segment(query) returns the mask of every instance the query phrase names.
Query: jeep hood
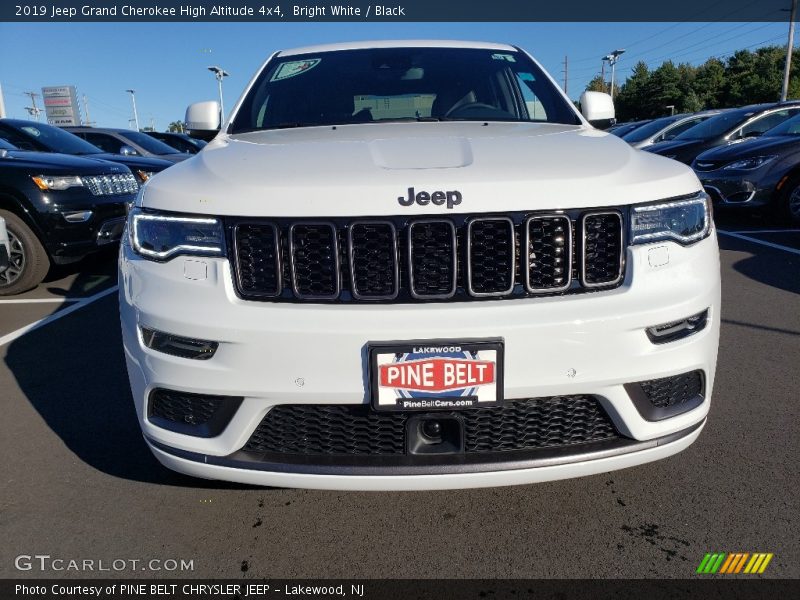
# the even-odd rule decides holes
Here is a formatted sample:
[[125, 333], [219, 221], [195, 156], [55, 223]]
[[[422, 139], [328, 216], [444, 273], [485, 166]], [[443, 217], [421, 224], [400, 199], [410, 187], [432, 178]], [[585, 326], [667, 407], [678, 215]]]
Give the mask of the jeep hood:
[[[200, 153], [152, 178], [144, 188], [142, 206], [189, 213], [248, 216], [332, 216], [464, 213], [607, 206], [650, 201], [694, 193], [702, 188], [690, 168], [674, 161], [635, 150], [615, 136], [584, 126], [526, 123], [406, 122], [272, 130], [233, 135], [220, 135]], [[464, 201], [450, 210], [440, 204], [401, 206], [397, 200], [413, 187], [416, 192], [459, 191]]]

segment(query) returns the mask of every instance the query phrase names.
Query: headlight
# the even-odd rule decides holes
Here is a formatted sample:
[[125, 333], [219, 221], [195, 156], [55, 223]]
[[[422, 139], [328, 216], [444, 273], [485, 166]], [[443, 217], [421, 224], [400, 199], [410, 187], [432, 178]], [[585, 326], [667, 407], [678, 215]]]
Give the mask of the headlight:
[[37, 186], [43, 191], [58, 191], [67, 189], [73, 187], [83, 187], [84, 183], [80, 176], [53, 176], [42, 175], [38, 176], [33, 176], [32, 179]]
[[152, 171], [139, 170], [135, 171], [142, 183], [148, 182], [147, 181], [156, 174]]
[[224, 238], [222, 225], [219, 219], [211, 217], [188, 217], [150, 212], [145, 212], [139, 208], [132, 208], [129, 214], [128, 229], [131, 246], [135, 252], [144, 257], [154, 260], [167, 260], [177, 255], [224, 256]]
[[686, 199], [647, 205], [640, 205], [634, 206], [631, 212], [630, 239], [631, 244], [652, 242], [664, 240], [673, 240], [682, 244], [689, 244], [704, 238], [709, 234], [711, 226], [711, 219], [710, 198], [704, 193], [700, 193], [694, 197]]
[[778, 157], [775, 155], [771, 155], [769, 156], [761, 156], [753, 157], [736, 161], [729, 164], [724, 167], [725, 170], [729, 169], [734, 170], [753, 170], [759, 168]]

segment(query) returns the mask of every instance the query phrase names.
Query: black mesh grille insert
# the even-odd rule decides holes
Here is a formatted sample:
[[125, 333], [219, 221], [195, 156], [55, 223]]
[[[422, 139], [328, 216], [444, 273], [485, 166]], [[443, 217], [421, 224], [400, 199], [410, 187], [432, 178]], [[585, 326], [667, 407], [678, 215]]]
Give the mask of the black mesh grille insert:
[[[277, 405], [269, 411], [243, 449], [248, 452], [311, 455], [405, 455], [405, 423], [415, 413], [393, 412], [374, 412], [369, 405]], [[565, 447], [590, 442], [603, 441], [620, 437], [608, 416], [593, 396], [566, 396], [513, 401], [499, 407], [437, 413], [441, 415], [456, 415], [463, 422], [466, 453], [473, 454]]]
[[350, 229], [350, 253], [353, 293], [356, 298], [394, 298], [399, 290], [399, 268], [396, 232], [392, 223], [354, 223]]
[[425, 221], [414, 223], [410, 228], [410, 244], [411, 292], [418, 297], [447, 297], [454, 294], [456, 286], [456, 247], [455, 228], [450, 221]]
[[290, 231], [290, 243], [292, 250], [292, 270], [295, 293], [300, 297], [313, 298], [332, 298], [337, 296], [339, 291], [339, 261], [336, 229], [332, 224], [322, 223], [295, 224]]
[[176, 423], [182, 423], [190, 425], [201, 425], [207, 423], [221, 406], [223, 401], [223, 397], [200, 395], [162, 389], [158, 389], [151, 394], [149, 408], [149, 416], [161, 418]]
[[602, 285], [617, 281], [622, 276], [622, 220], [620, 215], [616, 213], [599, 213], [587, 215], [584, 219], [584, 254], [583, 258], [584, 276], [584, 283], [590, 285]]
[[652, 405], [658, 408], [666, 408], [680, 405], [704, 395], [704, 383], [702, 371], [698, 370], [674, 376], [641, 382], [639, 384]]
[[570, 219], [565, 216], [532, 217], [527, 224], [527, 276], [526, 285], [530, 291], [545, 291], [564, 288], [569, 285], [571, 277], [572, 231]]
[[270, 224], [241, 224], [235, 229], [236, 262], [239, 284], [242, 290], [248, 294], [268, 296], [277, 296], [281, 290], [281, 284], [279, 254], [279, 240], [277, 226]]
[[483, 295], [495, 295], [511, 293], [514, 285], [515, 246], [514, 225], [510, 219], [497, 218], [472, 221], [469, 225], [469, 288], [471, 293]]
[[147, 411], [149, 421], [159, 427], [180, 433], [200, 437], [214, 437], [223, 431], [241, 404], [243, 398], [200, 394], [156, 388], [149, 395]]

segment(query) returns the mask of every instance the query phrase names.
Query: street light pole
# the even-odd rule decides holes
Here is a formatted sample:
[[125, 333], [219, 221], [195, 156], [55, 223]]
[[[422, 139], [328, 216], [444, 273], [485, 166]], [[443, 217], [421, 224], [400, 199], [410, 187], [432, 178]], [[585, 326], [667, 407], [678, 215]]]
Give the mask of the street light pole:
[[135, 100], [135, 90], [131, 89], [127, 89], [126, 92], [130, 93], [131, 96], [133, 112], [136, 131], [139, 131], [140, 129], [137, 110]]
[[791, 63], [794, 40], [795, 18], [796, 16], [797, 0], [793, 0], [791, 9], [789, 31], [788, 38], [786, 59], [780, 100], [783, 101], [787, 100], [790, 75]]
[[603, 61], [608, 61], [611, 67], [611, 81], [610, 94], [612, 101], [614, 96], [615, 76], [615, 66], [619, 59], [619, 56], [625, 52], [625, 49], [617, 49], [607, 55], [603, 57]]
[[223, 93], [222, 86], [223, 78], [229, 76], [229, 73], [225, 71], [225, 70], [218, 66], [211, 66], [207, 67], [209, 71], [213, 72], [218, 83], [218, 88], [220, 108], [220, 121], [224, 120], [225, 113], [224, 108]]

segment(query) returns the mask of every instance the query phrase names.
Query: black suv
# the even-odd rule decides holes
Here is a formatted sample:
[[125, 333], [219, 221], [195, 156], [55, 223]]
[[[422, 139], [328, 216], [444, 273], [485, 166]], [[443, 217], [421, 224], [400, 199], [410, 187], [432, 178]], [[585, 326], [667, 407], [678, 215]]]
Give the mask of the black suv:
[[141, 184], [153, 175], [173, 165], [173, 162], [156, 158], [119, 154], [104, 151], [83, 139], [60, 128], [45, 124], [31, 121], [12, 119], [0, 119], [0, 138], [5, 140], [20, 149], [42, 152], [52, 152], [101, 159], [121, 164], [129, 168], [138, 178]]
[[13, 295], [34, 287], [44, 279], [52, 263], [65, 264], [79, 260], [90, 253], [119, 240], [124, 229], [127, 204], [132, 203], [139, 188], [138, 181], [127, 167], [106, 161], [59, 154], [23, 151], [0, 139], [0, 216], [5, 220], [10, 246], [10, 267], [0, 275], [0, 295]]
[[651, 152], [689, 164], [701, 153], [711, 148], [758, 136], [788, 119], [800, 114], [800, 102], [784, 102], [753, 105], [727, 111], [706, 120], [682, 133], [672, 140], [654, 144], [644, 149], [644, 151]]

